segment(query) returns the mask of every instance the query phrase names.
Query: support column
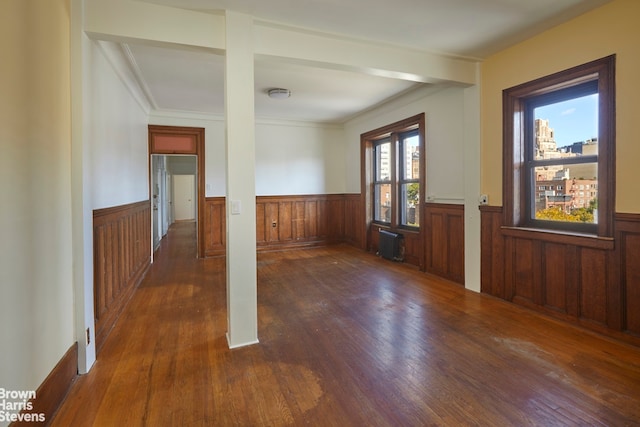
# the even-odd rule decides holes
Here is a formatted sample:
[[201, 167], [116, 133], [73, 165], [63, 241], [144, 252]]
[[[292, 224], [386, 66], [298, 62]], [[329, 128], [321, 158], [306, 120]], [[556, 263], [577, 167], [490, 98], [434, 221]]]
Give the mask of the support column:
[[[480, 254], [481, 242], [480, 233], [481, 229], [479, 203], [481, 175], [480, 164], [480, 94], [479, 83], [464, 90], [464, 130], [465, 210], [464, 232], [465, 250], [465, 287], [473, 291], [481, 292], [481, 263]], [[479, 64], [476, 64], [476, 81], [480, 83]]]
[[226, 213], [227, 235], [226, 241], [227, 301], [228, 325], [227, 338], [230, 349], [257, 343], [257, 271], [256, 246], [255, 147], [254, 72], [253, 17], [227, 10], [226, 16], [225, 101], [226, 139]]

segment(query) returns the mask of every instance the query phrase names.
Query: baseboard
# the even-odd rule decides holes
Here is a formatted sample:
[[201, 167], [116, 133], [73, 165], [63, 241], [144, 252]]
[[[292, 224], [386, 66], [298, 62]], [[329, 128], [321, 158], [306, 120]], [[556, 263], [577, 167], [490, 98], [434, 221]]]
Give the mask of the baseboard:
[[[46, 426], [50, 422], [67, 395], [78, 374], [78, 354], [77, 343], [74, 343], [46, 378], [36, 391], [36, 398], [30, 400], [29, 410], [22, 411], [20, 415], [37, 414], [42, 414], [44, 417], [44, 423]], [[33, 426], [34, 422], [28, 420], [26, 416], [24, 421], [15, 421], [9, 425], [13, 427], [24, 426]]]

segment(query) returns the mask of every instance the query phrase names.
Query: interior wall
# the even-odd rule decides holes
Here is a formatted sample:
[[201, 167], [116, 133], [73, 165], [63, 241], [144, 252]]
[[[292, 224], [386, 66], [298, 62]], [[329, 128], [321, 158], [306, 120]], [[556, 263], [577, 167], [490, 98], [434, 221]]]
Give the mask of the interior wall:
[[3, 288], [0, 303], [0, 343], [0, 387], [11, 390], [36, 390], [74, 342], [73, 293], [71, 227], [70, 139], [70, 89], [69, 4], [67, 0], [5, 0], [0, 3], [0, 50], [3, 60], [0, 69], [0, 140], [4, 141], [0, 164], [3, 204], [0, 222], [2, 241], [0, 252], [0, 282]]
[[345, 191], [349, 193], [361, 193], [360, 158], [360, 135], [364, 133], [420, 113], [425, 112], [426, 142], [426, 193], [422, 199], [437, 202], [462, 204], [464, 200], [465, 183], [464, 178], [465, 174], [464, 165], [465, 94], [463, 88], [453, 87], [432, 88], [419, 89], [349, 121], [345, 125], [345, 139], [348, 143], [345, 157], [346, 185]]
[[482, 122], [481, 180], [482, 192], [489, 195], [490, 205], [502, 205], [502, 90], [544, 76], [613, 54], [617, 54], [616, 77], [616, 212], [640, 213], [640, 199], [635, 188], [640, 175], [636, 162], [640, 157], [640, 144], [638, 144], [637, 107], [640, 91], [638, 80], [640, 73], [640, 58], [637, 40], [640, 40], [640, 27], [637, 19], [640, 14], [640, 3], [636, 0], [617, 0], [490, 57], [482, 63], [482, 91], [481, 100]]
[[275, 195], [295, 195], [336, 194], [345, 192], [344, 147], [344, 133], [342, 127], [304, 123], [275, 123], [259, 122], [256, 126], [256, 192], [258, 196]]
[[91, 125], [89, 132], [91, 145], [92, 197], [95, 209], [121, 205], [149, 199], [147, 111], [132, 94], [119, 70], [120, 66], [109, 59], [106, 43], [92, 41], [91, 46], [91, 61], [90, 65], [91, 85], [90, 91], [91, 105]]
[[[309, 123], [280, 121], [278, 122], [258, 120], [256, 124], [256, 161], [256, 192], [258, 196], [269, 195], [336, 194], [345, 192], [345, 165], [343, 161], [345, 153], [344, 132], [341, 126]], [[206, 161], [205, 169], [206, 189], [206, 197], [218, 197], [226, 195], [224, 124], [223, 119], [182, 116], [173, 116], [165, 114], [151, 113], [150, 124], [163, 125], [205, 127]]]

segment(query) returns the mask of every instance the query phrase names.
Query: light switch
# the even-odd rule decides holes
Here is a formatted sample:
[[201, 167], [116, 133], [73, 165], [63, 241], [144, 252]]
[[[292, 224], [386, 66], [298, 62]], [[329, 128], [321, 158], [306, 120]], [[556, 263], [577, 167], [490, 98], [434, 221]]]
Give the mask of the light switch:
[[241, 201], [237, 200], [233, 200], [232, 202], [231, 200], [231, 214], [234, 215], [239, 215], [241, 212]]

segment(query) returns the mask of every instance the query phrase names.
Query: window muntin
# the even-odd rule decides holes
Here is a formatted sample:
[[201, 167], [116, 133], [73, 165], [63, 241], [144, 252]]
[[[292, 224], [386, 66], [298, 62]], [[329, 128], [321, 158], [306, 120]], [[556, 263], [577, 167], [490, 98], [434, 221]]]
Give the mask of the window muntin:
[[[604, 58], [503, 90], [504, 149], [504, 222], [507, 227], [519, 227], [565, 231], [570, 234], [585, 233], [600, 237], [612, 237], [615, 200], [615, 55]], [[597, 88], [597, 109], [593, 111], [597, 125], [597, 145], [592, 145], [591, 152], [572, 158], [536, 158], [532, 140], [535, 133], [534, 110], [536, 108], [594, 95], [593, 88]], [[587, 179], [587, 174], [575, 171], [581, 164], [597, 172], [593, 183], [583, 182], [583, 186], [590, 186], [588, 193], [596, 199], [592, 204], [593, 222], [580, 222], [536, 219], [531, 213], [535, 211], [536, 189], [545, 183], [536, 184], [536, 168], [564, 166], [570, 170], [571, 181], [556, 184], [556, 191], [568, 194], [569, 188], [557, 188], [571, 185], [574, 177]]]

